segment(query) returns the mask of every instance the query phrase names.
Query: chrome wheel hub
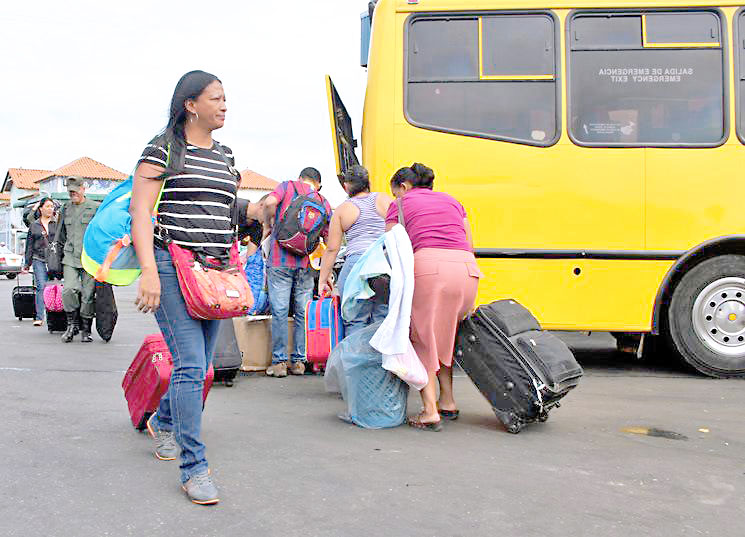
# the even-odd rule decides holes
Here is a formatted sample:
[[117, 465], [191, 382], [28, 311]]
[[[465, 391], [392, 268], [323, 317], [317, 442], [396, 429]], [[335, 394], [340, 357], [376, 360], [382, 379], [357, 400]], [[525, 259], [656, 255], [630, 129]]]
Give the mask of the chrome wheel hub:
[[745, 278], [729, 277], [714, 281], [701, 291], [695, 301], [692, 313], [694, 330], [701, 341], [714, 352], [729, 356], [739, 356], [745, 354]]

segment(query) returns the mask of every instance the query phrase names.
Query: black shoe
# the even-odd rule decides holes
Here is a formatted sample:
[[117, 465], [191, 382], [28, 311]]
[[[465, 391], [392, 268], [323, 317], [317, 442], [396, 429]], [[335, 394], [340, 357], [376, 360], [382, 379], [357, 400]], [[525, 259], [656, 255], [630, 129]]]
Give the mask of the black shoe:
[[93, 341], [91, 336], [92, 318], [87, 318], [83, 317], [81, 320], [81, 327], [80, 331], [81, 337], [81, 342], [85, 343], [89, 343]]
[[65, 312], [66, 317], [67, 321], [67, 326], [66, 330], [61, 337], [63, 342], [68, 343], [72, 341], [75, 334], [76, 318], [76, 312]]

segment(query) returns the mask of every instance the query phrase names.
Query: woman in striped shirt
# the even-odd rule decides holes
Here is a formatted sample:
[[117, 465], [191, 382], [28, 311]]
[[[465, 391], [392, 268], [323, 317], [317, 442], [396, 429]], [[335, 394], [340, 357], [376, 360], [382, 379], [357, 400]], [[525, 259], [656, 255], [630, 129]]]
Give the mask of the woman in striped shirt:
[[[153, 312], [173, 357], [173, 372], [168, 391], [148, 423], [148, 429], [156, 442], [155, 456], [161, 460], [174, 460], [180, 451], [181, 480], [183, 489], [195, 504], [213, 504], [219, 501], [216, 488], [210, 477], [201, 435], [202, 394], [205, 377], [213, 356], [219, 321], [198, 321], [189, 316], [178, 282], [175, 268], [159, 234], [164, 232], [178, 246], [218, 258], [227, 258], [233, 239], [232, 211], [237, 197], [238, 178], [235, 172], [232, 151], [212, 140], [212, 132], [224, 125], [226, 111], [225, 96], [221, 82], [213, 75], [200, 71], [193, 71], [184, 75], [177, 84], [171, 103], [169, 120], [165, 131], [150, 142], [144, 150], [136, 170], [130, 207], [133, 241], [142, 271], [136, 303], [140, 312]], [[163, 191], [158, 210], [158, 231], [154, 234], [150, 216], [162, 185]]]

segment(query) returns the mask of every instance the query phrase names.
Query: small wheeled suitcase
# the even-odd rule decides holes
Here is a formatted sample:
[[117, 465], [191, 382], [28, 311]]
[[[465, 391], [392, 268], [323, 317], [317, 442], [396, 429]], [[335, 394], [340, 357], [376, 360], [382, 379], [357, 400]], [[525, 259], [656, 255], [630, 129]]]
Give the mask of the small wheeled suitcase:
[[310, 301], [306, 304], [305, 313], [306, 353], [307, 360], [311, 365], [315, 373], [324, 369], [330, 353], [336, 345], [340, 343], [343, 338], [343, 328], [340, 305], [340, 300], [338, 296], [325, 296], [318, 299]]
[[48, 332], [52, 333], [55, 332], [62, 332], [66, 331], [67, 327], [67, 319], [66, 315], [64, 311], [52, 311], [48, 309], [46, 311], [46, 320]]
[[234, 324], [232, 319], [225, 319], [220, 321], [218, 336], [213, 358], [214, 378], [215, 382], [223, 382], [226, 386], [231, 387], [242, 363], [242, 357], [236, 337], [235, 333]]
[[28, 286], [16, 285], [12, 291], [12, 302], [14, 311], [14, 315], [20, 322], [25, 318], [34, 319], [36, 315], [35, 292], [35, 286], [33, 285]]
[[[144, 430], [148, 419], [156, 411], [162, 397], [166, 392], [169, 386], [172, 369], [172, 356], [162, 335], [159, 333], [146, 336], [143, 343], [123, 379], [122, 386], [127, 402], [132, 423], [138, 430]], [[205, 400], [213, 382], [214, 369], [210, 368], [207, 373], [205, 380], [203, 394], [203, 401]]]
[[542, 330], [538, 322], [529, 311], [514, 300], [503, 300], [481, 306], [461, 323], [456, 336], [455, 359], [490, 403], [496, 415], [510, 433], [519, 433], [525, 424], [537, 421], [547, 421], [549, 410], [560, 406], [560, 400], [571, 390], [576, 387], [583, 372], [569, 348], [557, 337]]

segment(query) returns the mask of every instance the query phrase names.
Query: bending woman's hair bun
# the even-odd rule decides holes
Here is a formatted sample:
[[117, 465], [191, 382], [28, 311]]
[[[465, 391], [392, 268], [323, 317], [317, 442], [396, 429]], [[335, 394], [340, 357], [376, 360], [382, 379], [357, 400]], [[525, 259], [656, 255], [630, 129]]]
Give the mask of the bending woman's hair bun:
[[417, 177], [416, 181], [412, 184], [415, 187], [432, 189], [435, 175], [432, 169], [420, 163], [414, 163], [411, 167], [411, 169]]

